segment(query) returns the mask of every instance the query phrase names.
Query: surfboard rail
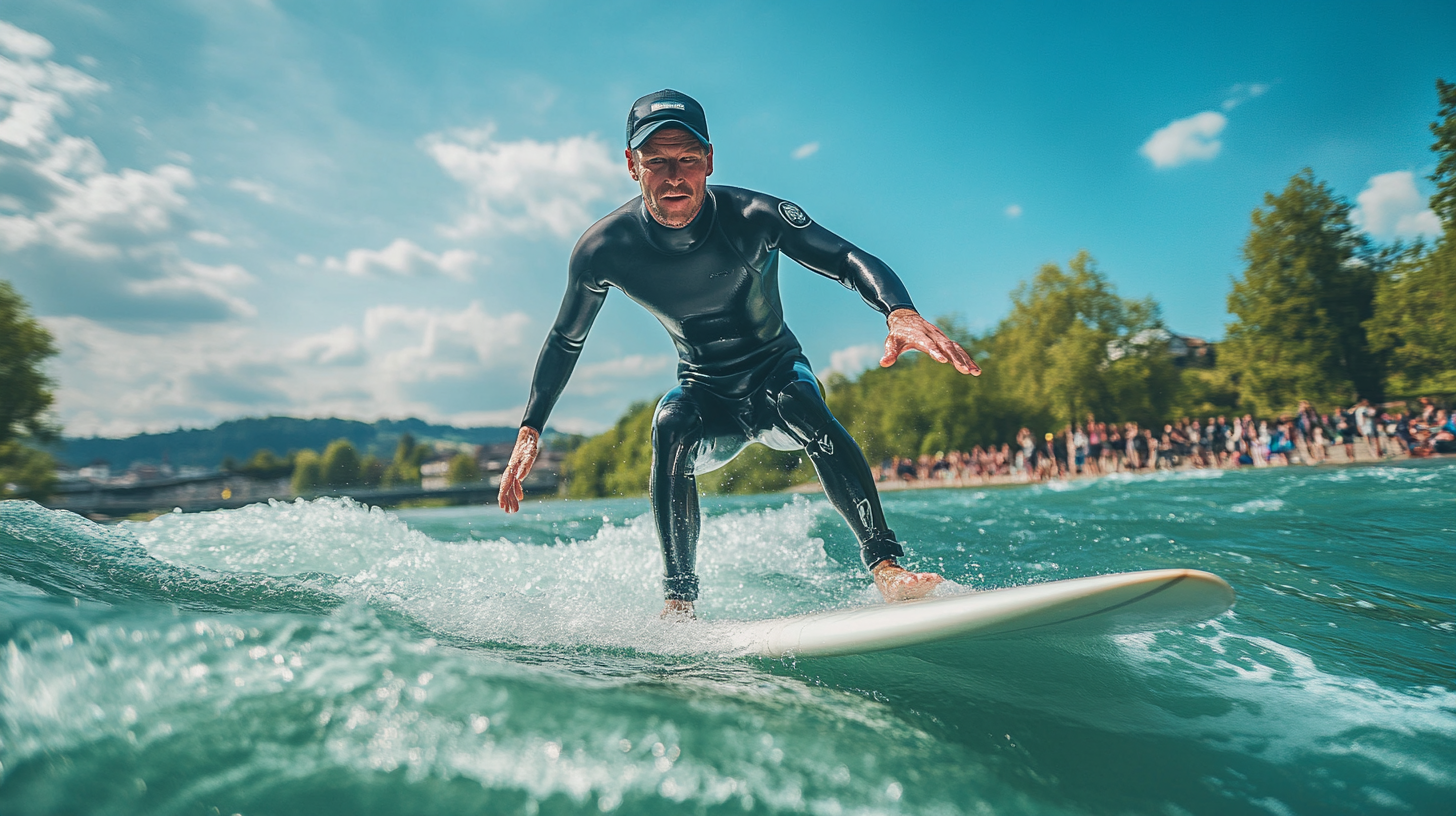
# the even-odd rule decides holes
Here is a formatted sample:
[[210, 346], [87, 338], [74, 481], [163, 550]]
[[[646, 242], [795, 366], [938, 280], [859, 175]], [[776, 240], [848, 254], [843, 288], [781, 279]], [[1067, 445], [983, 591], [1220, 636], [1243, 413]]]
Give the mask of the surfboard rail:
[[894, 603], [838, 609], [752, 623], [739, 630], [734, 637], [746, 651], [765, 657], [830, 656], [880, 651], [939, 641], [1044, 634], [1115, 634], [1161, 630], [1212, 619], [1230, 608], [1236, 599], [1232, 588], [1215, 574], [1192, 569], [1162, 569], [1070, 579]]

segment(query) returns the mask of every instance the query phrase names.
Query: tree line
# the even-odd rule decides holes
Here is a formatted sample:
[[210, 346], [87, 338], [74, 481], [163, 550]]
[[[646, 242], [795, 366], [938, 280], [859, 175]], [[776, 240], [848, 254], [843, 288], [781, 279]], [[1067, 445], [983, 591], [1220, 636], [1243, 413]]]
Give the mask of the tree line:
[[[979, 335], [966, 331], [953, 315], [936, 322], [986, 370], [975, 380], [915, 353], [888, 369], [871, 369], [851, 379], [834, 373], [823, 382], [829, 407], [860, 443], [870, 461], [1011, 442], [1022, 426], [1037, 433], [1059, 430], [1090, 415], [1154, 426], [1185, 416], [1245, 414], [1268, 417], [1294, 413], [1301, 398], [1328, 409], [1358, 401], [1456, 395], [1456, 84], [1437, 79], [1438, 118], [1431, 126], [1437, 160], [1431, 206], [1444, 230], [1435, 240], [1380, 245], [1351, 223], [1352, 205], [1306, 167], [1254, 210], [1243, 249], [1244, 271], [1233, 283], [1226, 303], [1232, 319], [1210, 365], [1192, 365], [1172, 353], [1175, 341], [1154, 299], [1124, 299], [1086, 251], [1062, 266], [1048, 263], [1011, 293], [1012, 310], [992, 331]], [[565, 462], [568, 495], [583, 497], [644, 493], [650, 467], [652, 402], [633, 405], [613, 428], [581, 445]], [[724, 468], [698, 478], [709, 492], [749, 492], [779, 489], [814, 478], [805, 456], [755, 446]]]
[[[417, 442], [410, 433], [401, 436], [391, 460], [385, 461], [371, 453], [362, 455], [350, 440], [341, 438], [333, 441], [320, 453], [312, 449], [302, 449], [280, 456], [269, 449], [259, 449], [247, 461], [240, 463], [230, 457], [222, 461], [221, 470], [261, 479], [288, 479], [293, 494], [302, 495], [349, 488], [395, 488], [421, 485], [421, 465], [437, 454], [434, 445]], [[449, 461], [446, 478], [452, 486], [480, 481], [482, 474], [475, 456], [458, 451]]]

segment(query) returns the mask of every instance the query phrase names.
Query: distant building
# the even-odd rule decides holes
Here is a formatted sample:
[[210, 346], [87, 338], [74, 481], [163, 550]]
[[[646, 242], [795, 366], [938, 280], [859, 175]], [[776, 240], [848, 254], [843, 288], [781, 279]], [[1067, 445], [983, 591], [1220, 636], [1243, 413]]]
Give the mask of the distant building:
[[426, 491], [443, 490], [449, 487], [448, 475], [450, 463], [449, 458], [438, 458], [422, 464], [420, 468], [421, 477], [421, 488]]
[[1182, 367], [1212, 368], [1214, 360], [1214, 344], [1201, 338], [1174, 334], [1164, 329], [1156, 328], [1140, 331], [1129, 338], [1109, 341], [1106, 350], [1108, 362], [1113, 362], [1130, 355], [1145, 356], [1153, 345], [1164, 344], [1175, 364]]
[[1186, 349], [1181, 358], [1184, 364], [1188, 366], [1202, 368], [1212, 368], [1215, 362], [1215, 344], [1201, 338], [1190, 336], [1179, 336]]

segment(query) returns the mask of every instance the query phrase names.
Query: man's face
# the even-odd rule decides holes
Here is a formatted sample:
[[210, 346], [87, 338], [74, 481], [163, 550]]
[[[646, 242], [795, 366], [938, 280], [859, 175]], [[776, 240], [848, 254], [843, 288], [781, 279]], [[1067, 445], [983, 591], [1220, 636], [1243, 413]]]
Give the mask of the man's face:
[[681, 228], [690, 223], [700, 210], [706, 196], [707, 178], [713, 171], [713, 155], [711, 146], [705, 146], [686, 130], [666, 127], [654, 133], [637, 151], [628, 150], [626, 154], [630, 176], [640, 184], [645, 202], [654, 219], [668, 228]]

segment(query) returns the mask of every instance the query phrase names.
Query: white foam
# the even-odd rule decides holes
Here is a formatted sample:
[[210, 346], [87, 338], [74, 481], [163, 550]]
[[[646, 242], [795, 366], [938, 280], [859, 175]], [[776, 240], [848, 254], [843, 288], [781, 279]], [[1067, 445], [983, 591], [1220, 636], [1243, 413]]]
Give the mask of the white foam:
[[[627, 647], [659, 653], [699, 653], [728, 650], [730, 639], [723, 627], [665, 624], [655, 617], [661, 606], [661, 555], [649, 514], [605, 525], [590, 539], [546, 545], [509, 540], [442, 542], [413, 529], [393, 514], [342, 498], [251, 506], [237, 511], [165, 516], [133, 527], [138, 539], [155, 558], [228, 572], [255, 571], [278, 575], [321, 573], [345, 580], [325, 583], [325, 590], [393, 605], [440, 632], [477, 641]], [[822, 541], [809, 533], [825, 504], [800, 497], [780, 508], [736, 512], [704, 518], [698, 553], [698, 571], [705, 595], [699, 606], [703, 617], [755, 619], [842, 604], [868, 580], [829, 561]]]
[[1229, 508], [1232, 512], [1243, 513], [1272, 512], [1285, 508], [1285, 501], [1279, 498], [1261, 498], [1247, 501], [1233, 505]]
[[[1416, 762], [1410, 753], [1364, 744], [1356, 737], [1363, 732], [1378, 731], [1418, 737], [1421, 741], [1450, 743], [1456, 736], [1456, 691], [1437, 687], [1411, 691], [1390, 690], [1369, 679], [1334, 675], [1321, 670], [1307, 654], [1270, 638], [1231, 632], [1239, 621], [1230, 613], [1199, 628], [1195, 637], [1151, 635], [1122, 636], [1114, 639], [1123, 654], [1134, 661], [1169, 667], [1205, 690], [1210, 698], [1233, 703], [1224, 712], [1211, 716], [1206, 728], [1247, 752], [1281, 762], [1293, 762], [1312, 752], [1333, 755], [1356, 753], [1393, 770], [1417, 773], [1435, 786], [1456, 786], [1456, 769]], [[1186, 733], [1187, 722], [1172, 714], [1142, 711], [1139, 727]]]

